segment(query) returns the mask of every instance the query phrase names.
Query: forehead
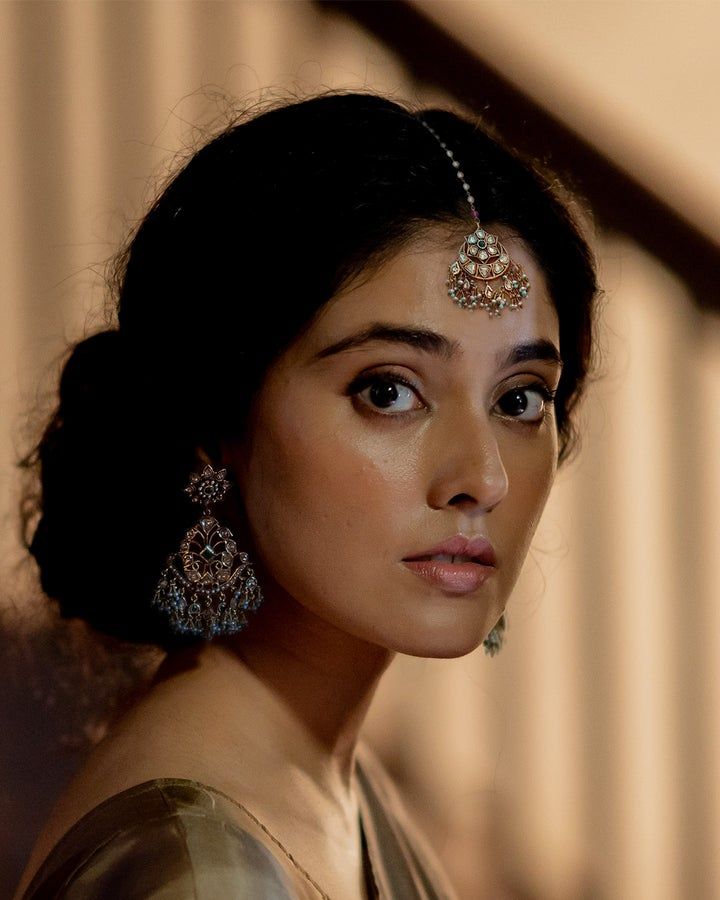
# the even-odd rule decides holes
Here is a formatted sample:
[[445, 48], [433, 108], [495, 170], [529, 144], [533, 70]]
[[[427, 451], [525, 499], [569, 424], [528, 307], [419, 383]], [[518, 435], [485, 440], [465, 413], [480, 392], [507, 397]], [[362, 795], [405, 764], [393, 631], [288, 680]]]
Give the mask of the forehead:
[[559, 346], [559, 324], [556, 311], [549, 296], [543, 272], [521, 241], [500, 233], [500, 237], [512, 260], [521, 266], [530, 280], [530, 290], [522, 308], [517, 310], [505, 309], [499, 317], [490, 317], [486, 311], [460, 308], [449, 297], [447, 288], [448, 268], [457, 255], [465, 233], [438, 226], [424, 230], [372, 272], [361, 276], [327, 304], [306, 336], [311, 351], [378, 321], [432, 329], [444, 334], [468, 352], [487, 350], [493, 353], [501, 346], [544, 338]]

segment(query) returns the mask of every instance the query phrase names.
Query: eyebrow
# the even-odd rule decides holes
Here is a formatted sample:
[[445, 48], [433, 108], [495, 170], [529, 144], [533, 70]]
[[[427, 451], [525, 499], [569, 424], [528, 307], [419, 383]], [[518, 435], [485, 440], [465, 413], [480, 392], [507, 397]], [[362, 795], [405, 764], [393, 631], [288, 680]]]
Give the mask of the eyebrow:
[[552, 341], [543, 338], [514, 345], [509, 351], [502, 351], [496, 355], [496, 364], [498, 368], [507, 368], [515, 364], [527, 361], [546, 361], [555, 363], [562, 368], [563, 360], [558, 349]]
[[372, 324], [358, 332], [340, 340], [321, 350], [315, 355], [315, 359], [322, 359], [347, 350], [352, 349], [373, 341], [380, 341], [405, 344], [423, 352], [449, 359], [461, 350], [459, 343], [431, 330], [420, 328], [411, 328], [378, 322]]
[[[463, 353], [460, 342], [428, 329], [406, 327], [377, 322], [322, 349], [315, 354], [314, 359], [318, 360], [377, 341], [407, 345], [422, 352], [448, 359]], [[563, 362], [560, 352], [553, 342], [544, 338], [516, 344], [508, 350], [501, 350], [496, 357], [496, 365], [498, 369], [507, 368], [518, 363], [532, 360], [549, 361], [561, 366]]]

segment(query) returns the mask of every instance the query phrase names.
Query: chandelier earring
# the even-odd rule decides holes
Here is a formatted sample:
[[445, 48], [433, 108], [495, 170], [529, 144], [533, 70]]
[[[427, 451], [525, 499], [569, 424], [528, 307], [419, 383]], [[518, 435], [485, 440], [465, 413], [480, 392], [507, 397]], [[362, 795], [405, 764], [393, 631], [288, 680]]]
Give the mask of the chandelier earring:
[[200, 636], [210, 640], [213, 636], [238, 633], [247, 625], [247, 614], [257, 609], [264, 599], [247, 553], [238, 551], [235, 537], [230, 528], [220, 523], [212, 514], [212, 507], [222, 499], [230, 486], [225, 468], [217, 470], [206, 464], [201, 473], [193, 473], [185, 490], [191, 500], [202, 507], [202, 513], [198, 521], [186, 532], [178, 550], [169, 556], [156, 588], [152, 604], [168, 616], [171, 629], [176, 633]]

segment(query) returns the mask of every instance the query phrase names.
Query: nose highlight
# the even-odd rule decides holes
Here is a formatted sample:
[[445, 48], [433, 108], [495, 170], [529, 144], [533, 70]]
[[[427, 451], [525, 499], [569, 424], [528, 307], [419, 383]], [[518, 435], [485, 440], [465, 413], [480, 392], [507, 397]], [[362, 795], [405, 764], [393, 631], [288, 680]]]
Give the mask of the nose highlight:
[[489, 429], [484, 431], [481, 440], [463, 444], [459, 434], [455, 433], [454, 448], [451, 452], [440, 452], [436, 458], [438, 461], [428, 494], [429, 505], [436, 509], [452, 506], [467, 512], [491, 512], [508, 493], [509, 482], [496, 439]]

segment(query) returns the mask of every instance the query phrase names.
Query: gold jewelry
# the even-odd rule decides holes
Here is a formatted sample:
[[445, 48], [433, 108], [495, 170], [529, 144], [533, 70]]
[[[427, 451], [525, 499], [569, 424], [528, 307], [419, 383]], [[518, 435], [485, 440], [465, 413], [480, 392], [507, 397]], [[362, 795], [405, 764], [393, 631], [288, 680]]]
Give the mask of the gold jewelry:
[[178, 551], [169, 556], [156, 588], [152, 604], [169, 616], [170, 629], [176, 633], [200, 636], [208, 639], [221, 634], [235, 634], [247, 626], [247, 614], [257, 609], [264, 598], [247, 553], [239, 551], [232, 531], [212, 516], [212, 507], [221, 500], [230, 486], [225, 467], [217, 470], [207, 463], [201, 473], [192, 473], [185, 491], [203, 510], [198, 522], [186, 532]]
[[520, 266], [512, 260], [497, 235], [488, 232], [480, 225], [474, 198], [458, 161], [454, 159], [454, 154], [431, 126], [420, 119], [425, 128], [433, 135], [450, 160], [466, 194], [476, 228], [472, 233], [466, 236], [456, 258], [449, 267], [449, 277], [446, 283], [449, 297], [461, 308], [476, 309], [486, 309], [491, 317], [499, 316], [504, 308], [517, 309], [522, 307], [530, 289], [530, 282]]

